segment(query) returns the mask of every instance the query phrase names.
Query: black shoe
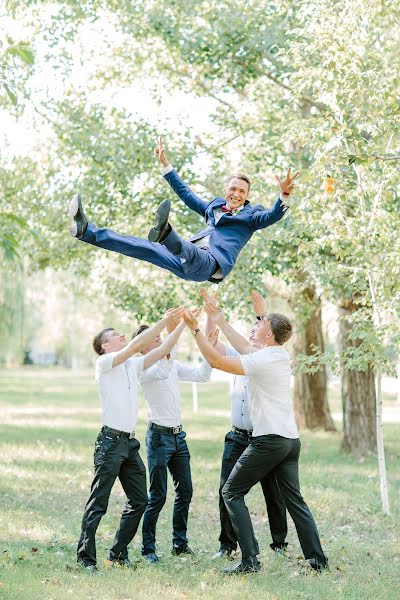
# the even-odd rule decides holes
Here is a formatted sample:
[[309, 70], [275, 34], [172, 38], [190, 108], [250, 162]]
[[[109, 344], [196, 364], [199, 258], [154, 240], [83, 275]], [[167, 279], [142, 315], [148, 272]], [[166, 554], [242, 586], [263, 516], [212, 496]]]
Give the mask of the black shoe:
[[150, 564], [153, 564], [159, 562], [159, 557], [154, 553], [148, 553], [150, 554], [143, 555], [144, 559]]
[[89, 573], [93, 573], [97, 571], [97, 567], [96, 565], [92, 563], [88, 563], [84, 561], [79, 560], [78, 563], [78, 564], [84, 571]]
[[273, 550], [275, 554], [283, 556], [287, 555], [287, 548], [288, 544], [289, 543], [286, 542], [282, 543], [271, 543], [269, 547]]
[[308, 563], [311, 568], [316, 571], [321, 572], [329, 569], [328, 561], [327, 559], [323, 562], [318, 562], [317, 558], [312, 558], [307, 560]]
[[109, 561], [116, 565], [118, 565], [124, 567], [131, 568], [133, 567], [133, 563], [127, 558], [121, 559], [123, 558], [109, 558]]
[[232, 567], [228, 567], [223, 569], [223, 573], [232, 575], [233, 574], [241, 574], [254, 573], [260, 571], [261, 567], [261, 563], [258, 561], [257, 557], [251, 557], [243, 560], [237, 565]]
[[152, 242], [160, 242], [169, 234], [170, 228], [168, 221], [170, 211], [171, 201], [167, 199], [161, 202], [156, 211], [155, 216], [155, 223], [153, 228], [149, 232], [148, 236], [148, 240]]
[[188, 545], [181, 547], [173, 547], [171, 553], [173, 555], [178, 556], [182, 554], [191, 555], [192, 555], [193, 557], [194, 553]]
[[81, 196], [78, 194], [76, 194], [70, 204], [69, 210], [70, 222], [70, 233], [72, 237], [82, 238], [86, 231], [88, 224], [88, 222], [84, 214], [81, 201]]
[[236, 551], [232, 549], [222, 548], [212, 556], [212, 560], [217, 560], [223, 558], [230, 560], [233, 560], [234, 556], [236, 553]]

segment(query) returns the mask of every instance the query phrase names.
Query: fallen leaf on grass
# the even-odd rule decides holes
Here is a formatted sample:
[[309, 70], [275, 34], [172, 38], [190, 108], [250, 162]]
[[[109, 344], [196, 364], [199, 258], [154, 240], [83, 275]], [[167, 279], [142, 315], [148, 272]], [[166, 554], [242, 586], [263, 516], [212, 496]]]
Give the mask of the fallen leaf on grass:
[[109, 569], [114, 566], [114, 563], [111, 561], [107, 559], [104, 559], [103, 562], [105, 568], [108, 569]]

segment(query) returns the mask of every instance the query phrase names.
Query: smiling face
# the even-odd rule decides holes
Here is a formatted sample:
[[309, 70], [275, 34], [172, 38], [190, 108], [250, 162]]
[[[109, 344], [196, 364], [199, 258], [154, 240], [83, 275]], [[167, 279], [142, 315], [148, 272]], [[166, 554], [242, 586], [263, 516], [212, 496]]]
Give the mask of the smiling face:
[[246, 201], [248, 199], [250, 187], [248, 182], [245, 180], [235, 176], [233, 176], [228, 182], [225, 191], [225, 196], [227, 208], [232, 209], [236, 209], [241, 207]]

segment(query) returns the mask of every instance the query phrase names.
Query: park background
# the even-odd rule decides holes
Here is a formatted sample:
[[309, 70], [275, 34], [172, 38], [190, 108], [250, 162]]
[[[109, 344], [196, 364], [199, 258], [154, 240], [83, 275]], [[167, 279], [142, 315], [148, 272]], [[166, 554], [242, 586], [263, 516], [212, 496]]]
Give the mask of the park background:
[[[166, 593], [172, 598], [237, 598], [257, 593], [261, 598], [393, 598], [399, 596], [400, 434], [399, 413], [400, 267], [399, 8], [395, 1], [328, 0], [289, 2], [245, 1], [103, 0], [50, 2], [17, 0], [1, 3], [0, 130], [0, 295], [1, 509], [0, 598], [52, 599], [75, 595], [85, 599], [153, 598]], [[219, 465], [224, 435], [229, 428], [228, 378], [214, 376], [213, 383], [198, 388], [199, 411], [193, 412], [191, 386], [182, 386], [185, 425], [191, 450], [195, 491], [190, 522], [191, 544], [197, 552], [193, 561], [169, 557], [171, 497], [161, 517], [158, 536], [163, 563], [155, 571], [140, 563], [133, 573], [102, 567], [100, 577], [89, 578], [75, 569], [75, 544], [91, 478], [92, 445], [101, 420], [93, 376], [92, 335], [109, 324], [129, 334], [143, 320], [154, 323], [169, 305], [198, 305], [198, 285], [182, 281], [154, 267], [81, 244], [69, 237], [67, 211], [72, 194], [80, 190], [87, 215], [98, 225], [145, 238], [158, 202], [171, 194], [152, 151], [161, 133], [171, 162], [199, 195], [209, 200], [221, 193], [227, 174], [240, 169], [252, 178], [252, 202], [272, 206], [277, 192], [274, 174], [284, 175], [287, 165], [302, 171], [289, 212], [276, 226], [257, 233], [241, 254], [234, 270], [218, 291], [228, 317], [246, 334], [254, 319], [249, 296], [253, 288], [265, 295], [269, 309], [291, 314], [297, 332], [290, 348], [294, 361], [293, 396], [303, 444], [301, 468], [304, 495], [313, 510], [331, 565], [330, 573], [303, 577], [301, 554], [293, 526], [289, 534], [289, 558], [275, 557], [269, 550], [268, 524], [259, 489], [250, 492], [249, 503], [262, 549], [263, 571], [255, 576], [226, 581], [209, 558], [217, 548]], [[107, 514], [99, 529], [99, 557], [105, 557], [124, 498], [117, 484]], [[173, 199], [172, 222], [183, 236], [200, 229], [201, 220]], [[193, 340], [186, 334], [179, 348], [182, 359], [198, 360]], [[144, 441], [146, 413], [142, 401], [138, 438]], [[133, 544], [132, 557], [139, 558], [140, 534]]]

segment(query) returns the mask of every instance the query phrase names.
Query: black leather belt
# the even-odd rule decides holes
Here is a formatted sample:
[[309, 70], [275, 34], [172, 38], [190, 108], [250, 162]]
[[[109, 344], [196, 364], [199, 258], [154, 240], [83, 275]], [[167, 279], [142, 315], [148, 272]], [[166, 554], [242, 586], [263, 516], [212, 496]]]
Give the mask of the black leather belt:
[[105, 433], [109, 433], [115, 435], [117, 435], [123, 437], [128, 437], [126, 438], [131, 439], [135, 438], [135, 433], [134, 431], [130, 432], [127, 432], [120, 430], [115, 429], [107, 426], [103, 426], [102, 429]]
[[245, 430], [232, 426], [232, 432], [240, 436], [248, 438], [251, 437], [253, 432], [249, 430]]
[[168, 427], [149, 422], [149, 429], [153, 429], [159, 431], [170, 434], [178, 434], [178, 433], [182, 432], [182, 425], [181, 425], [174, 427]]

